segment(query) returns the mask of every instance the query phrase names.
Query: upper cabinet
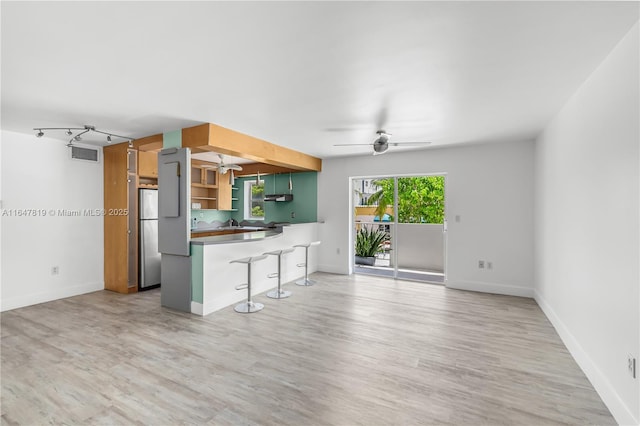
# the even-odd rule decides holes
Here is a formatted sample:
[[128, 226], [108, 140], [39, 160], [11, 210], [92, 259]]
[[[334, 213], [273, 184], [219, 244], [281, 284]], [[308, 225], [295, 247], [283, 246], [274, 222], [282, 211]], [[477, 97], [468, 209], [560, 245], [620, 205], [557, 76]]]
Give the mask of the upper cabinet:
[[214, 163], [198, 162], [192, 162], [191, 169], [191, 209], [218, 209], [218, 197], [217, 170], [211, 167]]
[[138, 151], [138, 175], [142, 177], [157, 178], [158, 176], [158, 155], [156, 152]]
[[198, 160], [192, 160], [191, 173], [191, 209], [200, 209], [232, 210], [232, 191], [228, 174], [223, 175], [219, 175], [218, 170], [215, 168], [216, 164]]
[[232, 210], [232, 187], [229, 181], [229, 172], [226, 174], [220, 176], [218, 188], [218, 210]]

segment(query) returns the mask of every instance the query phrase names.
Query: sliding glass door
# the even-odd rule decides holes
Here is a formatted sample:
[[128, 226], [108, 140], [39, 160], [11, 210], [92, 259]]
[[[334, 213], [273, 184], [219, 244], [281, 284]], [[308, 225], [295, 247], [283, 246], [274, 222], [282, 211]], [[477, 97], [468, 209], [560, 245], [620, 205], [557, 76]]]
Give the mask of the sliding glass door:
[[444, 210], [445, 202], [445, 178], [441, 175], [434, 176], [430, 175], [354, 179], [354, 243], [356, 255], [354, 263], [354, 272], [387, 276], [397, 278], [431, 282], [443, 283], [445, 275], [445, 243], [446, 231]]

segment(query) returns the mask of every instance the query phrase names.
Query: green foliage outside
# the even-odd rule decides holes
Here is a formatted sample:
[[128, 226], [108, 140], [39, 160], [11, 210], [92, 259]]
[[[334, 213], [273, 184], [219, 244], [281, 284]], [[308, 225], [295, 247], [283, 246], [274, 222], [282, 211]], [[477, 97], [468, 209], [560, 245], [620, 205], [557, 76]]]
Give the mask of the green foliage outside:
[[357, 231], [356, 238], [355, 255], [362, 257], [371, 257], [382, 251], [382, 244], [387, 238], [387, 234], [381, 230], [368, 229], [364, 227]]
[[253, 207], [251, 211], [251, 216], [254, 217], [264, 217], [264, 211], [261, 206], [257, 205]]
[[251, 186], [252, 196], [252, 198], [262, 198], [262, 196], [264, 193], [264, 183], [259, 184], [261, 185], [255, 185], [255, 184]]
[[[397, 215], [399, 223], [425, 223], [440, 224], [444, 223], [444, 176], [423, 176], [421, 177], [414, 177], [398, 178], [398, 197], [399, 203]], [[381, 188], [368, 199], [368, 205], [377, 205], [376, 215], [382, 219], [388, 206], [392, 207], [394, 203], [394, 179], [379, 179], [372, 182]]]
[[265, 216], [263, 204], [264, 196], [264, 181], [258, 185], [254, 184], [251, 185], [251, 217], [257, 218], [261, 218]]

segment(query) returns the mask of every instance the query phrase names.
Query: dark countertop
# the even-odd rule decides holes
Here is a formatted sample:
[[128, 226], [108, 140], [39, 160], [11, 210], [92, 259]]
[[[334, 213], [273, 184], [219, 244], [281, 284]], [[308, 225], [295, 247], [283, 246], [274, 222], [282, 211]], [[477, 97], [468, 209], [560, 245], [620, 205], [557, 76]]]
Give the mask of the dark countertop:
[[227, 226], [224, 227], [200, 228], [195, 228], [190, 230], [190, 232], [195, 234], [197, 233], [214, 232], [216, 231], [233, 230], [256, 231], [261, 230], [269, 230], [265, 227], [249, 226], [233, 226], [231, 227]]
[[190, 241], [192, 245], [212, 245], [219, 244], [238, 243], [256, 241], [277, 237], [282, 235], [282, 228], [277, 228], [272, 230], [247, 232], [214, 236], [194, 238]]

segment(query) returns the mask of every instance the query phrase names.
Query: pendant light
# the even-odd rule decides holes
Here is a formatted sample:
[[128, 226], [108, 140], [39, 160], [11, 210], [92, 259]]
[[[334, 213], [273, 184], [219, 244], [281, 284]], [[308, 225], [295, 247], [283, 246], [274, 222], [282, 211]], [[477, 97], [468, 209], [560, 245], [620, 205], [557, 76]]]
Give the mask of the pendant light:
[[256, 185], [259, 185], [260, 183], [260, 173], [258, 170], [256, 177]]
[[229, 179], [229, 184], [233, 186], [235, 182], [234, 170], [232, 169], [230, 170]]
[[288, 187], [290, 194], [293, 188], [293, 186], [291, 176], [291, 172], [289, 174], [289, 178]]

